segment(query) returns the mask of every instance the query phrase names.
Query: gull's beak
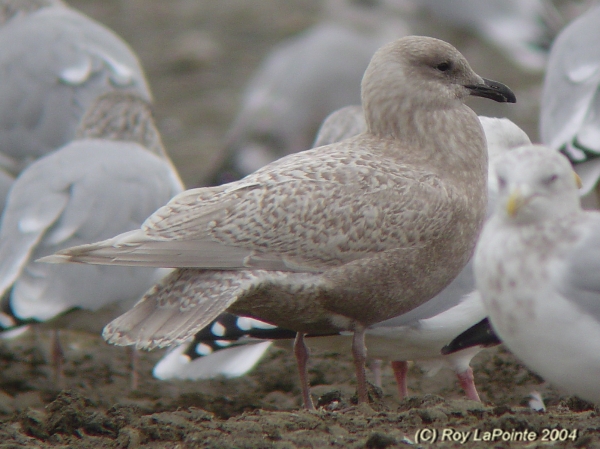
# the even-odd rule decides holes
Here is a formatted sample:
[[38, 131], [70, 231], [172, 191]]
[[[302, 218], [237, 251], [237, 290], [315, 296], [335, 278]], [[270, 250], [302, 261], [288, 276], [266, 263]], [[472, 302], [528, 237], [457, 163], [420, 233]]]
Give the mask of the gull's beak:
[[512, 90], [505, 85], [501, 83], [483, 78], [482, 77], [483, 83], [463, 86], [470, 90], [470, 95], [488, 98], [498, 102], [503, 102], [516, 103], [516, 97]]
[[506, 204], [506, 211], [509, 217], [514, 217], [517, 213], [527, 202], [527, 197], [523, 194], [521, 189], [517, 187], [511, 191]]
[[579, 175], [574, 171], [573, 170], [573, 175], [575, 179], [576, 184], [579, 190], [580, 189], [583, 187], [583, 184], [581, 179]]

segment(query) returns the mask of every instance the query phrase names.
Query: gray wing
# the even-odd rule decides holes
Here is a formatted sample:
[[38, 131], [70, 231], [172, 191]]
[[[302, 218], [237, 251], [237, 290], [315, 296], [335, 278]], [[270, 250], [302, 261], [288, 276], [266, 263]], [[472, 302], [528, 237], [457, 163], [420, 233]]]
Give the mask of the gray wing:
[[[438, 177], [425, 172], [420, 172], [379, 157], [359, 155], [360, 147], [341, 155], [331, 146], [291, 155], [238, 182], [218, 187], [191, 190], [184, 192], [148, 218], [141, 230], [97, 244], [63, 251], [51, 261], [80, 261], [91, 263], [139, 264], [152, 266], [243, 269], [251, 268], [302, 272], [319, 271], [393, 248], [411, 248], [420, 246], [419, 238], [435, 238], [452, 220], [444, 206], [454, 194], [450, 187], [442, 185]], [[422, 229], [423, 216], [430, 216], [431, 228]]]
[[14, 183], [15, 179], [10, 173], [0, 168], [0, 216], [2, 211], [3, 211], [7, 200], [10, 189]]
[[367, 130], [366, 120], [361, 106], [348, 106], [337, 110], [330, 114], [324, 121], [321, 126], [312, 147], [317, 147], [326, 145], [337, 142], [361, 133]]
[[542, 95], [540, 121], [541, 141], [552, 148], [558, 149], [565, 147], [572, 160], [581, 161], [587, 159], [581, 147], [600, 154], [600, 48], [597, 44], [600, 39], [600, 6], [592, 9], [574, 21], [559, 34], [552, 47], [546, 73]]
[[321, 23], [288, 40], [277, 45], [260, 66], [245, 90], [242, 108], [228, 133], [227, 154], [220, 170], [232, 169], [244, 175], [251, 173], [262, 166], [287, 154], [309, 149], [322, 122], [328, 114], [344, 106], [360, 103], [360, 83], [365, 70], [372, 56], [379, 47], [391, 40], [374, 34], [357, 32], [350, 27], [333, 23]]
[[146, 99], [150, 101], [150, 93], [138, 60], [126, 43], [104, 26], [69, 8], [63, 7], [47, 7], [26, 16], [13, 19], [0, 29], [0, 71], [2, 75], [0, 86], [0, 148], [6, 157], [14, 159], [14, 167], [4, 167], [17, 173], [25, 163], [63, 145], [72, 139], [81, 116], [85, 110], [98, 95], [117, 89], [129, 89], [137, 92]]
[[11, 305], [19, 316], [47, 319], [64, 310], [77, 306], [94, 309], [115, 300], [141, 296], [153, 283], [154, 270], [138, 268], [134, 269], [114, 267], [61, 266], [35, 263], [35, 259], [69, 246], [90, 242], [139, 227], [147, 215], [180, 191], [176, 179], [167, 163], [136, 144], [98, 140], [85, 140], [75, 142], [35, 162], [24, 171], [12, 188], [0, 228], [0, 291], [3, 295], [12, 286]]
[[576, 225], [582, 229], [582, 236], [573, 247], [565, 256], [557, 270], [556, 288], [564, 297], [572, 301], [578, 306], [600, 322], [600, 214], [596, 212], [588, 212], [585, 221]]

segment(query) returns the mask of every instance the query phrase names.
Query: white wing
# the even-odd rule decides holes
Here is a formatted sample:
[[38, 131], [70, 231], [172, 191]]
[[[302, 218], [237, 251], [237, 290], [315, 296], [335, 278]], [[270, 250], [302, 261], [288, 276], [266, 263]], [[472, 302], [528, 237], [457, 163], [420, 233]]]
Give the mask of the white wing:
[[567, 145], [567, 150], [574, 160], [585, 160], [583, 152], [574, 147], [574, 142], [600, 153], [600, 126], [598, 119], [600, 112], [600, 46], [596, 45], [600, 38], [600, 30], [597, 25], [600, 21], [600, 7], [595, 7], [574, 21], [561, 32], [554, 42], [548, 63], [542, 96], [540, 121], [541, 141], [555, 150]]
[[33, 262], [38, 258], [74, 244], [89, 242], [139, 227], [147, 215], [181, 190], [168, 164], [136, 144], [99, 140], [82, 140], [73, 143], [35, 162], [22, 173], [12, 188], [0, 228], [0, 291], [3, 295], [13, 286], [11, 304], [18, 316], [47, 319], [67, 309], [77, 306], [95, 309], [115, 300], [141, 296], [153, 282], [151, 269], [121, 269], [114, 267], [56, 266]]

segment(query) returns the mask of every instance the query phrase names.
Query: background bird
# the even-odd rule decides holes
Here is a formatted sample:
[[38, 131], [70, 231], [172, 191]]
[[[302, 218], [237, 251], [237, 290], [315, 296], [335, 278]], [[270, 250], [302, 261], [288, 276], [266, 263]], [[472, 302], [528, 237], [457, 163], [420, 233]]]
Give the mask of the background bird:
[[309, 149], [324, 118], [336, 109], [360, 102], [360, 81], [371, 58], [377, 49], [390, 41], [409, 34], [409, 28], [400, 11], [402, 7], [382, 3], [356, 0], [327, 0], [324, 5], [323, 18], [315, 25], [275, 46], [256, 70], [245, 89], [240, 109], [228, 132], [221, 160], [210, 182], [216, 185], [238, 179], [285, 155]]
[[596, 209], [600, 207], [600, 198], [596, 190], [600, 172], [600, 97], [599, 93], [600, 79], [600, 50], [596, 44], [600, 36], [600, 31], [596, 25], [600, 19], [600, 6], [595, 6], [567, 26], [558, 36], [552, 46], [545, 76], [541, 99], [540, 118], [540, 133], [542, 143], [565, 154], [574, 165], [583, 182], [583, 187], [580, 193], [584, 198], [584, 207]]
[[546, 147], [529, 146], [517, 149], [503, 156], [496, 164], [496, 175], [500, 186], [498, 204], [493, 216], [485, 225], [475, 253], [475, 272], [477, 288], [481, 294], [493, 326], [503, 343], [525, 364], [547, 380], [559, 387], [588, 401], [600, 403], [600, 388], [597, 381], [600, 370], [600, 358], [598, 354], [600, 335], [600, 321], [598, 317], [598, 307], [600, 295], [597, 272], [599, 242], [597, 229], [600, 224], [600, 212], [581, 210], [578, 191], [578, 181], [566, 157]]
[[[4, 300], [5, 318], [12, 317], [13, 325], [31, 322], [45, 322], [53, 320], [52, 326], [80, 329], [100, 333], [104, 324], [130, 307], [159, 277], [155, 269], [142, 267], [118, 267], [71, 265], [52, 265], [37, 263], [36, 259], [73, 245], [96, 240], [139, 227], [148, 214], [183, 190], [183, 185], [164, 150], [147, 102], [133, 93], [111, 92], [99, 97], [84, 116], [74, 141], [32, 163], [19, 175], [11, 189], [0, 225], [0, 293]], [[73, 313], [73, 309], [83, 309], [78, 313]], [[103, 309], [104, 315], [96, 314]]]
[[72, 141], [83, 114], [98, 96], [108, 92], [126, 90], [135, 92], [147, 101], [151, 101], [151, 94], [142, 69], [136, 56], [127, 44], [111, 30], [68, 6], [60, 0], [0, 0], [0, 70], [2, 81], [0, 85], [0, 168], [14, 176], [18, 175], [22, 169], [34, 160]]

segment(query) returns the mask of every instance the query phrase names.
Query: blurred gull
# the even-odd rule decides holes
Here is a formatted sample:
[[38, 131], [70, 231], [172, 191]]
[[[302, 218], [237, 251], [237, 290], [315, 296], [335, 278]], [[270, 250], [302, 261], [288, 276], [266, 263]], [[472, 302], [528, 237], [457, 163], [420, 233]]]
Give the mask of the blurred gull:
[[567, 26], [558, 36], [551, 49], [541, 101], [540, 124], [541, 141], [553, 149], [561, 150], [572, 162], [583, 183], [581, 195], [591, 195], [590, 199], [586, 199], [586, 204], [594, 208], [600, 207], [600, 198], [594, 190], [600, 177], [600, 49], [598, 43], [600, 39], [600, 6], [596, 6]]
[[228, 134], [222, 162], [210, 182], [217, 184], [238, 179], [285, 155], [309, 149], [320, 124], [327, 115], [338, 108], [360, 102], [360, 83], [364, 72], [372, 56], [379, 47], [393, 40], [408, 34], [408, 28], [394, 4], [387, 2], [356, 0], [328, 0], [325, 5], [326, 11], [324, 19], [309, 29], [275, 46], [255, 72], [244, 92], [241, 108]]
[[[475, 284], [471, 261], [452, 282], [449, 286], [433, 298], [408, 313], [368, 327], [366, 331], [366, 344], [369, 357], [392, 361], [400, 398], [407, 396], [407, 361], [426, 361], [425, 367], [432, 376], [443, 366], [448, 366], [456, 372], [459, 381], [469, 399], [480, 401], [474, 382], [472, 370], [469, 365], [472, 358], [483, 346], [477, 347], [445, 356], [440, 356], [440, 350], [455, 337], [486, 316], [482, 301], [474, 290]], [[295, 337], [293, 332], [275, 328], [245, 317], [234, 317], [225, 313], [196, 335], [192, 341], [169, 352], [154, 368], [153, 374], [160, 379], [205, 379], [218, 376], [235, 377], [243, 375], [255, 365], [269, 348], [269, 343], [258, 339], [287, 339]], [[531, 143], [526, 133], [510, 120], [503, 118], [479, 117], [486, 136], [491, 172], [493, 162], [498, 156], [511, 149]], [[349, 106], [336, 111], [328, 116], [321, 127], [315, 145], [332, 143], [362, 132], [367, 128], [361, 106]], [[306, 339], [310, 348], [325, 352], [347, 353], [350, 349], [352, 339], [335, 335]], [[497, 195], [497, 183], [495, 178], [488, 178], [488, 196], [493, 200]], [[490, 202], [489, 210], [493, 209], [494, 203]]]
[[2, 81], [0, 85], [0, 167], [16, 176], [27, 164], [72, 140], [81, 117], [97, 96], [107, 92], [126, 89], [135, 91], [149, 102], [151, 96], [141, 68], [137, 58], [128, 45], [109, 29], [67, 6], [59, 0], [0, 0], [0, 71]]
[[416, 0], [416, 4], [420, 4], [426, 7], [433, 16], [442, 22], [451, 26], [470, 29], [504, 52], [508, 57], [522, 68], [531, 71], [540, 71], [544, 69], [546, 62], [548, 45], [555, 31], [554, 21], [555, 12], [552, 5], [546, 0]]
[[410, 36], [387, 44], [375, 53], [362, 80], [362, 100], [369, 131], [338, 143], [287, 156], [232, 184], [186, 191], [148, 218], [142, 228], [102, 242], [61, 251], [46, 261], [177, 267], [131, 310], [105, 327], [104, 336], [111, 343], [151, 348], [183, 343], [227, 309], [299, 332], [295, 347], [306, 407], [312, 407], [307, 384], [305, 334], [352, 330], [359, 402], [367, 402], [364, 335], [365, 327], [410, 311], [440, 292], [467, 263], [485, 214], [487, 165], [485, 136], [475, 113], [463, 103], [470, 94], [504, 102], [515, 102], [514, 94], [504, 85], [478, 77], [455, 47], [434, 38]]
[[[94, 311], [117, 304], [116, 310], [103, 321], [98, 315], [83, 322], [84, 329], [100, 332], [103, 324], [129, 308], [117, 303], [136, 300], [157, 280], [156, 270], [143, 267], [118, 267], [71, 265], [52, 265], [34, 262], [39, 258], [63, 248], [104, 238], [139, 227], [148, 215], [184, 189], [164, 151], [147, 103], [133, 94], [114, 92], [99, 97], [83, 118], [76, 140], [29, 165], [16, 180], [10, 192], [0, 226], [0, 291], [5, 306], [14, 317], [14, 323], [47, 321], [75, 308]], [[72, 327], [77, 320], [70, 314], [60, 326]]]
[[486, 224], [477, 247], [474, 260], [476, 283], [496, 332], [506, 346], [531, 369], [553, 384], [586, 400], [600, 404], [600, 279], [598, 275], [600, 256], [600, 212], [581, 210], [576, 178], [568, 161], [564, 156], [546, 147], [528, 146], [514, 150], [501, 157], [496, 164], [496, 172], [500, 187], [497, 207], [494, 214]]

